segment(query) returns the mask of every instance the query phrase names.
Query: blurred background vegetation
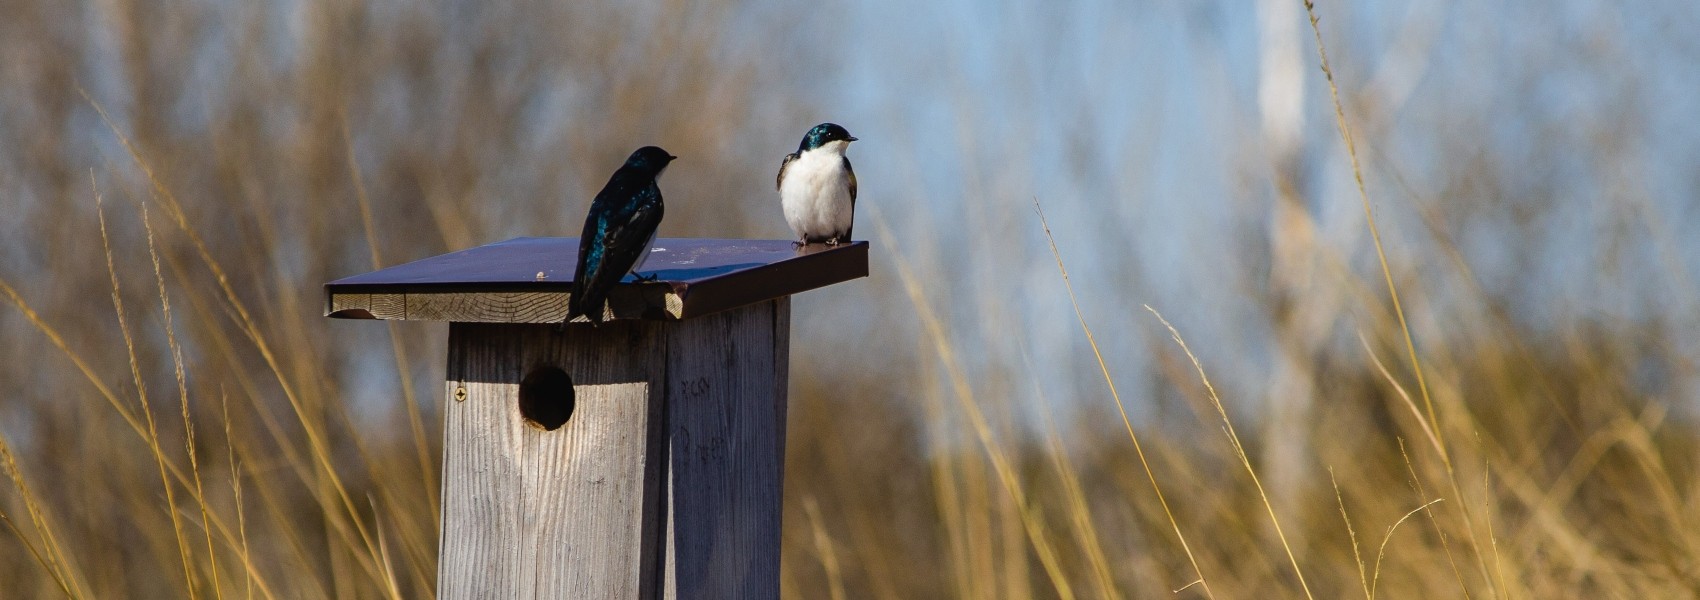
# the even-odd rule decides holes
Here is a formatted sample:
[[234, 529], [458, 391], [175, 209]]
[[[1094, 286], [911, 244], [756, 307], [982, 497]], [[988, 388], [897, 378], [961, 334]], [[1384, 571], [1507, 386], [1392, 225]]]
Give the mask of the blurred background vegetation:
[[[835, 120], [863, 139], [850, 150], [861, 179], [860, 232], [874, 243], [873, 276], [796, 299], [782, 587], [789, 598], [1353, 597], [1692, 597], [1700, 587], [1700, 436], [1696, 436], [1697, 273], [1700, 161], [1699, 9], [1691, 2], [1327, 3], [1316, 9], [1388, 267], [1384, 273], [1304, 5], [1297, 0], [1009, 3], [546, 2], [0, 0], [0, 430], [0, 576], [6, 597], [428, 597], [434, 585], [444, 327], [323, 319], [321, 283], [343, 276], [518, 235], [571, 235], [604, 179], [633, 147], [657, 143], [681, 157], [665, 179], [668, 236], [788, 238], [771, 185], [780, 158], [813, 123]], [[1034, 207], [1042, 204], [1070, 278], [1066, 285]], [[1172, 320], [1196, 364], [1144, 304]], [[1411, 344], [1387, 290], [1398, 287]]]

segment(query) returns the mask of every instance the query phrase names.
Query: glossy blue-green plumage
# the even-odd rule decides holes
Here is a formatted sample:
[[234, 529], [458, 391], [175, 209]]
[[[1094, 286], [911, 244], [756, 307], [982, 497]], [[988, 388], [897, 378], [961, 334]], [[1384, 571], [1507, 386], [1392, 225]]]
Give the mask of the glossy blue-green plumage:
[[856, 137], [851, 136], [846, 129], [836, 124], [828, 122], [817, 125], [806, 134], [800, 143], [798, 153], [818, 148], [832, 141], [846, 141], [850, 142], [857, 141]]
[[592, 323], [601, 323], [603, 307], [610, 289], [637, 266], [638, 260], [647, 252], [663, 216], [664, 206], [656, 178], [674, 157], [658, 147], [647, 146], [634, 152], [593, 200], [582, 234], [566, 322], [584, 314]]

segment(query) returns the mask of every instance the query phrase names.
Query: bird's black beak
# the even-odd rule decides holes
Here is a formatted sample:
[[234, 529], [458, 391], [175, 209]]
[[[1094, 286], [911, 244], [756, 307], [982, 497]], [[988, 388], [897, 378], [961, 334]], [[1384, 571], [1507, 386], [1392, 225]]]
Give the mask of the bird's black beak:
[[675, 160], [679, 157], [675, 156], [669, 156], [668, 159], [670, 161]]
[[848, 143], [849, 142], [853, 142], [858, 141], [859, 138], [853, 137], [855, 136], [851, 136], [847, 138]]

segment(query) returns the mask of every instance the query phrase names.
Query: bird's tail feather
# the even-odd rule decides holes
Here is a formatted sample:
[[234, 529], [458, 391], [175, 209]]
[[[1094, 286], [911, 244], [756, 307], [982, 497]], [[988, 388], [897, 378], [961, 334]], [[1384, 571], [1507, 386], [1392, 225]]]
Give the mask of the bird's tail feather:
[[567, 314], [562, 322], [562, 326], [573, 321], [579, 316], [583, 316], [593, 325], [598, 325], [603, 321], [604, 305], [606, 300], [605, 296], [589, 292], [579, 294], [574, 294], [569, 297]]

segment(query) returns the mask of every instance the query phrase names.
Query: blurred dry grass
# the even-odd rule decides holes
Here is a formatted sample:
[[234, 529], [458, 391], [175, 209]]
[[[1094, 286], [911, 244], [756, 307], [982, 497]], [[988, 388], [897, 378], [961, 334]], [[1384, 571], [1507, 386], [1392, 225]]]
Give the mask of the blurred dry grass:
[[[817, 65], [776, 65], [762, 43], [806, 46], [802, 32], [753, 41], [735, 32], [784, 30], [785, 16], [719, 1], [614, 8], [565, 3], [398, 5], [350, 0], [263, 7], [238, 3], [0, 0], [0, 297], [1, 466], [11, 485], [0, 486], [0, 577], [8, 597], [428, 597], [435, 577], [441, 329], [324, 322], [317, 286], [340, 275], [515, 235], [569, 232], [590, 193], [633, 145], [655, 142], [684, 157], [670, 175], [667, 235], [754, 236], [775, 219], [762, 201], [726, 207], [673, 199], [770, 198], [771, 139], [791, 140], [806, 108], [758, 91]], [[1552, 310], [1531, 318], [1504, 287], [1480, 280], [1461, 232], [1479, 211], [1541, 212], [1540, 193], [1498, 180], [1511, 157], [1463, 155], [1454, 186], [1380, 201], [1417, 207], [1387, 273], [1405, 297], [1433, 410], [1427, 410], [1379, 270], [1358, 268], [1364, 257], [1323, 242], [1298, 185], [1282, 186], [1265, 233], [1269, 282], [1245, 282], [1286, 365], [1304, 380], [1304, 418], [1244, 412], [1205, 383], [1220, 366], [1194, 359], [1145, 312], [1079, 313], [1093, 337], [1148, 344], [1156, 384], [1112, 398], [1089, 353], [1077, 354], [1082, 382], [1064, 391], [1033, 386], [1031, 361], [989, 361], [971, 339], [1000, 339], [1008, 305], [980, 305], [983, 331], [964, 331], [946, 273], [959, 272], [923, 241], [883, 232], [886, 214], [863, 212], [884, 258], [867, 295], [920, 326], [882, 334], [898, 359], [809, 378], [819, 359], [797, 359], [787, 466], [783, 588], [789, 597], [876, 598], [1180, 597], [1613, 598], [1690, 597], [1700, 589], [1700, 437], [1682, 403], [1693, 398], [1693, 315], [1655, 310], [1637, 322]], [[1695, 291], [1669, 228], [1634, 192], [1598, 211], [1613, 245], [1653, 253], [1674, 295]], [[1024, 211], [1031, 199], [968, 181], [997, 205]], [[1590, 158], [1615, 165], [1622, 147], [1603, 132]], [[1157, 407], [1124, 427], [1116, 402]], [[1368, 140], [1386, 126], [1363, 99]], [[1039, 222], [992, 215], [988, 221], [1037, 230]], [[1052, 401], [1084, 404], [1053, 423]], [[1602, 257], [1602, 282], [1618, 276]]]

